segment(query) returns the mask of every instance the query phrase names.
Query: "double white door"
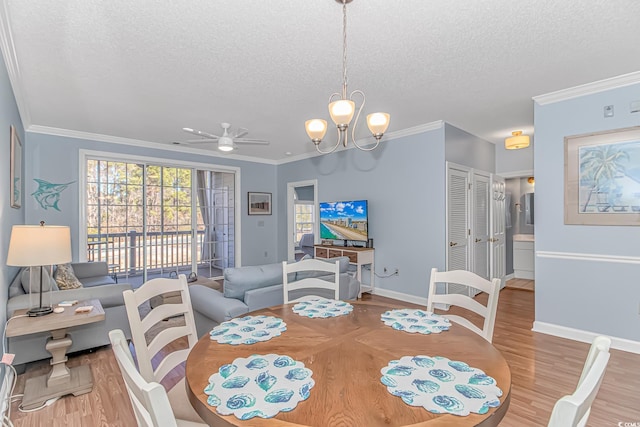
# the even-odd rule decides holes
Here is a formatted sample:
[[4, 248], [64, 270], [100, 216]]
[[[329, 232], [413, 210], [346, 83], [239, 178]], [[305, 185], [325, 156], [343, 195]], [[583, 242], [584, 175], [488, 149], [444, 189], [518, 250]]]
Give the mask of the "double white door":
[[[447, 162], [447, 247], [446, 266], [447, 270], [468, 270], [488, 279], [496, 277], [503, 279], [505, 275], [505, 241], [504, 179], [487, 172], [477, 170]], [[447, 293], [468, 293], [468, 287], [450, 284]], [[478, 292], [472, 290], [472, 295]]]

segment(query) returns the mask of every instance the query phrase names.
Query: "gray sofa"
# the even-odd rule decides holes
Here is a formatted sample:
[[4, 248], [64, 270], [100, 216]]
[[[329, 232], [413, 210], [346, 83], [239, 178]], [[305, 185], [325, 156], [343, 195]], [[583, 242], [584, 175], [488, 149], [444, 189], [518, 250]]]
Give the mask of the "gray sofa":
[[[117, 284], [109, 274], [107, 264], [103, 262], [71, 263], [76, 276], [83, 285], [81, 289], [59, 290], [54, 280], [47, 275], [45, 277], [52, 289], [49, 296], [49, 292], [43, 292], [43, 304], [50, 304], [54, 305], [64, 300], [77, 300], [98, 299], [105, 312], [105, 321], [98, 322], [68, 329], [67, 333], [71, 336], [72, 344], [68, 352], [84, 350], [109, 344], [108, 332], [113, 329], [122, 329], [127, 337], [131, 337], [130, 330], [122, 293], [132, 287], [128, 284]], [[8, 352], [15, 354], [14, 364], [18, 365], [34, 361], [50, 358], [51, 354], [45, 349], [46, 340], [50, 337], [50, 333], [40, 333], [7, 338]], [[30, 276], [28, 269], [21, 269], [9, 287], [9, 297], [7, 305], [7, 315], [9, 319], [15, 310], [29, 308], [37, 304], [39, 293], [27, 294], [24, 289], [29, 289]], [[37, 285], [33, 287], [39, 289], [39, 276], [37, 276]], [[53, 313], [46, 316], [57, 316]]]
[[[199, 285], [193, 285], [189, 287], [190, 294], [198, 336], [206, 334], [218, 324], [249, 312], [268, 307], [283, 304], [284, 298], [282, 281], [282, 262], [273, 264], [230, 268], [224, 269], [224, 277], [223, 292]], [[349, 262], [347, 256], [326, 260], [330, 262], [340, 261], [339, 294], [341, 300], [347, 300], [356, 299], [360, 288], [360, 282], [347, 273]], [[289, 293], [293, 299], [310, 294], [333, 298], [333, 294], [328, 289], [306, 290], [302, 289]], [[304, 274], [309, 275], [303, 272], [297, 274]]]

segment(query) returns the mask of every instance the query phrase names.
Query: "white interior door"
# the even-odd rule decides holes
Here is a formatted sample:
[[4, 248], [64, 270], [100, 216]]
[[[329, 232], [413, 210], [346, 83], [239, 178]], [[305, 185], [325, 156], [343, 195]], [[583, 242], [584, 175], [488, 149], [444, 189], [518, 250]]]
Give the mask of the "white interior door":
[[491, 258], [490, 263], [491, 267], [490, 278], [499, 278], [501, 281], [501, 288], [505, 286], [506, 266], [506, 193], [505, 181], [503, 177], [492, 175], [492, 200], [491, 227], [490, 250]]
[[[469, 199], [470, 180], [469, 179], [469, 169], [447, 163], [447, 189], [446, 212], [447, 223], [446, 227], [447, 243], [446, 270], [469, 270], [470, 250], [469, 240], [470, 236], [469, 211], [470, 204]], [[452, 284], [448, 284], [446, 293], [453, 293], [468, 294], [467, 286]]]
[[473, 237], [472, 264], [472, 271], [476, 274], [486, 279], [489, 279], [490, 267], [489, 261], [490, 215], [491, 198], [490, 197], [490, 174], [474, 171], [473, 176], [472, 188], [473, 200], [472, 213], [473, 223], [471, 228]]

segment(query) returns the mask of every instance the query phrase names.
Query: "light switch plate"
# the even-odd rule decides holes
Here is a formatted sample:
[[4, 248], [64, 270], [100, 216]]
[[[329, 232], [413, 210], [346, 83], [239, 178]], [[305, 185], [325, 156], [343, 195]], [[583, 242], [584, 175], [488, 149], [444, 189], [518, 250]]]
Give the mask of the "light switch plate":
[[604, 107], [604, 117], [613, 117], [614, 115], [614, 106], [612, 105], [608, 105]]
[[630, 113], [633, 113], [640, 112], [640, 101], [632, 101], [630, 104]]

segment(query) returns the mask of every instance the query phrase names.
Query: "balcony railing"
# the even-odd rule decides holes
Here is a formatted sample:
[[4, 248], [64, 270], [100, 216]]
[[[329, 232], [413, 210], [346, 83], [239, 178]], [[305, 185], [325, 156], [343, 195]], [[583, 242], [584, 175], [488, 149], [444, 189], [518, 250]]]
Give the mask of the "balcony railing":
[[[156, 232], [147, 232], [146, 236], [135, 231], [126, 233], [92, 234], [88, 235], [87, 246], [87, 257], [89, 261], [105, 261], [113, 274], [125, 274], [132, 275], [141, 274], [145, 267], [145, 262], [148, 271], [174, 270], [180, 267], [190, 267], [192, 263], [192, 233], [188, 231], [181, 231], [168, 233]], [[204, 232], [200, 231], [196, 233], [196, 260], [198, 264], [214, 261], [201, 259]]]

